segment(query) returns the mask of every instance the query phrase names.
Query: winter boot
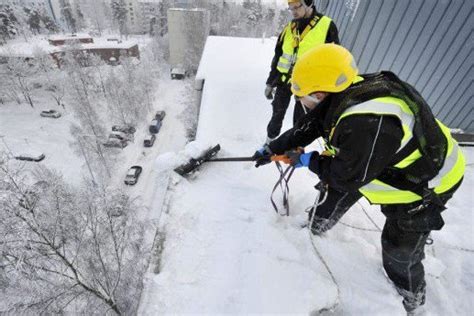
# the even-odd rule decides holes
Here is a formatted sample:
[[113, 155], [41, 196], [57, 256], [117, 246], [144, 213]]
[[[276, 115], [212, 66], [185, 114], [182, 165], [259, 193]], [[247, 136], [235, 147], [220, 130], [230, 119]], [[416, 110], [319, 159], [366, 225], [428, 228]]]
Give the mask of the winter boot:
[[402, 302], [404, 307], [407, 312], [407, 315], [423, 315], [419, 313], [423, 310], [422, 306], [425, 302], [426, 288], [426, 284], [424, 281], [416, 292], [411, 292], [404, 289], [397, 288], [398, 293], [404, 298]]
[[[321, 235], [325, 232], [333, 227], [336, 223], [337, 222], [331, 219], [328, 219], [316, 216], [315, 215], [311, 224], [311, 231], [313, 235]], [[311, 212], [309, 215], [308, 222], [311, 222]]]

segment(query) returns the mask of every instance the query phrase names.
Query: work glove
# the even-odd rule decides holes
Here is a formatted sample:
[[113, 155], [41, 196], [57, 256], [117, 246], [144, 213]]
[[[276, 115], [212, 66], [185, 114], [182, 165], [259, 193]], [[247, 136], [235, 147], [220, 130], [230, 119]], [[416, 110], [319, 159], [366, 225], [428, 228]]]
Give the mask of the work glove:
[[274, 89], [271, 85], [267, 84], [264, 92], [265, 97], [269, 100], [272, 100], [273, 99], [273, 95]]
[[264, 146], [255, 152], [255, 153], [252, 157], [256, 163], [255, 162], [255, 167], [258, 168], [260, 166], [265, 165], [272, 162], [271, 161], [272, 151], [271, 152], [270, 148], [266, 145]]
[[290, 162], [290, 164], [296, 168], [304, 167], [308, 167], [310, 163], [312, 155], [313, 155], [314, 151], [312, 152], [304, 153], [304, 151], [300, 150], [293, 150], [285, 152], [285, 155], [289, 158]]

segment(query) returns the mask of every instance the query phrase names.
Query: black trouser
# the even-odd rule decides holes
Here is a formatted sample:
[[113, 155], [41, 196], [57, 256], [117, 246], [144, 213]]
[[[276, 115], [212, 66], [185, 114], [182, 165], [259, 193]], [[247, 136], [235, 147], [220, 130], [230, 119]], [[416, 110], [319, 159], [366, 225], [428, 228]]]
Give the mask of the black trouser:
[[[414, 294], [424, 291], [425, 284], [424, 277], [424, 269], [421, 262], [424, 258], [424, 246], [431, 230], [440, 230], [444, 224], [441, 214], [442, 208], [436, 205], [431, 205], [412, 214], [408, 213], [422, 203], [416, 202], [409, 204], [381, 205], [382, 211], [387, 218], [382, 233], [382, 255], [384, 268], [390, 278], [398, 288]], [[318, 207], [311, 227], [312, 233], [318, 235], [332, 228], [347, 211], [361, 196], [360, 192], [346, 193], [329, 188], [326, 201]], [[461, 182], [440, 196], [443, 203], [447, 202], [459, 186]], [[309, 217], [310, 221], [312, 215], [310, 211]]]
[[[272, 104], [272, 116], [268, 124], [267, 129], [267, 136], [270, 138], [276, 138], [280, 133], [284, 118], [291, 99], [292, 93], [289, 84], [280, 83], [276, 87], [275, 95]], [[303, 107], [300, 102], [301, 101], [296, 101], [294, 109], [293, 118], [293, 126], [305, 113]]]
[[[362, 196], [358, 191], [350, 193], [346, 192], [341, 192], [329, 187], [328, 189], [326, 201], [317, 207], [316, 213], [313, 219], [311, 229], [313, 234], [318, 235], [332, 228], [339, 220]], [[308, 214], [310, 223], [312, 219], [312, 211]], [[319, 202], [320, 202], [324, 195], [319, 196]]]
[[[384, 268], [389, 278], [393, 281], [397, 288], [416, 294], [420, 292], [424, 292], [425, 283], [424, 276], [424, 268], [422, 262], [425, 256], [424, 251], [424, 246], [429, 235], [432, 230], [439, 230], [445, 225], [441, 214], [443, 208], [435, 204], [430, 205], [415, 211], [415, 209], [421, 205], [421, 202], [415, 202], [410, 204], [386, 205], [382, 205], [381, 209], [386, 217], [386, 222], [384, 226], [381, 238], [382, 246], [382, 255]], [[460, 182], [448, 191], [439, 196], [444, 205], [453, 195], [461, 183]]]

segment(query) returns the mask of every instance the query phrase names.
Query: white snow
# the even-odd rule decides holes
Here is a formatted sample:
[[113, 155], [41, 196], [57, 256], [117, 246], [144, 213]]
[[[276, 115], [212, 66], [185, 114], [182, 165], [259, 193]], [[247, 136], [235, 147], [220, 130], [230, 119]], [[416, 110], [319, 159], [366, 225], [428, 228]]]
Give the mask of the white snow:
[[[291, 216], [285, 217], [277, 216], [268, 198], [279, 173], [272, 164], [257, 169], [249, 162], [206, 163], [192, 178], [184, 179], [171, 170], [208, 147], [221, 143], [219, 157], [248, 156], [263, 144], [271, 111], [271, 103], [262, 96], [276, 40], [209, 37], [197, 76], [205, 81], [196, 141], [186, 144], [186, 119], [191, 111], [192, 82], [170, 80], [167, 73], [156, 88], [154, 110], [165, 110], [167, 114], [153, 147], [143, 149], [143, 138], [149, 134], [148, 125], [153, 115], [137, 129], [133, 143], [119, 151], [112, 186], [121, 187], [148, 206], [136, 214], [158, 224], [160, 233], [165, 235], [158, 275], [153, 265], [146, 276], [139, 314], [144, 315], [175, 314], [306, 314], [332, 304], [337, 296], [337, 290], [313, 249], [308, 232], [299, 226], [306, 216], [305, 209], [314, 202], [317, 193], [312, 187], [319, 181], [316, 176], [303, 168], [296, 171], [290, 183]], [[340, 287], [340, 315], [404, 315], [401, 299], [383, 273], [379, 232], [354, 230], [344, 224], [371, 229], [375, 228], [364, 212], [368, 213], [380, 228], [385, 219], [378, 209], [361, 200], [342, 218], [341, 222], [322, 238], [317, 237], [313, 240], [331, 269]], [[440, 232], [433, 232], [434, 245], [426, 246], [427, 304], [428, 315], [470, 315], [473, 309], [474, 273], [473, 193], [474, 149], [464, 148], [468, 164], [463, 185], [448, 204], [448, 210], [443, 214], [446, 224]], [[78, 184], [86, 173], [83, 159], [70, 148], [70, 124], [77, 121], [67, 107], [60, 119], [40, 118], [39, 111], [53, 107], [51, 102], [45, 97], [37, 101], [38, 105], [33, 109], [26, 105], [4, 104], [0, 105], [0, 148], [14, 152], [26, 148], [43, 152], [46, 158], [40, 163], [20, 162], [26, 166], [43, 165], [59, 170], [69, 183]], [[122, 181], [131, 165], [142, 165], [143, 171], [136, 186], [125, 186]], [[293, 109], [290, 105], [283, 129], [290, 128]]]
[[[318, 181], [317, 177], [304, 168], [298, 169], [290, 182], [291, 212], [289, 217], [278, 216], [271, 207], [269, 196], [278, 175], [274, 166], [270, 165], [257, 169], [249, 162], [206, 163], [191, 179], [182, 178], [171, 171], [181, 161], [216, 143], [221, 143], [220, 157], [249, 156], [264, 142], [266, 125], [271, 114], [271, 104], [262, 95], [273, 52], [274, 40], [208, 37], [197, 78], [205, 79], [197, 138], [181, 152], [161, 154], [155, 162], [157, 181], [171, 176], [166, 202], [161, 213], [159, 230], [166, 235], [159, 270], [153, 267], [147, 275], [139, 315], [178, 314], [305, 314], [332, 305], [337, 296], [337, 290], [320, 260], [315, 253], [307, 230], [298, 226], [306, 217], [305, 209], [314, 202], [317, 192], [312, 188]], [[365, 212], [382, 228], [385, 219], [379, 210], [362, 199], [342, 218], [341, 222], [323, 237], [313, 237], [314, 242], [335, 276], [340, 288], [339, 315], [404, 315], [401, 299], [384, 274], [381, 258], [380, 233], [353, 229], [344, 224], [375, 230]], [[472, 197], [474, 152], [473, 148], [464, 148], [468, 163], [464, 183], [449, 203], [444, 215], [446, 226], [439, 232], [433, 232], [434, 244], [426, 247], [427, 298], [426, 309], [428, 315], [467, 315], [472, 313], [473, 307], [474, 270]], [[290, 105], [283, 130], [289, 127], [293, 109]], [[470, 253], [456, 248], [471, 249]]]

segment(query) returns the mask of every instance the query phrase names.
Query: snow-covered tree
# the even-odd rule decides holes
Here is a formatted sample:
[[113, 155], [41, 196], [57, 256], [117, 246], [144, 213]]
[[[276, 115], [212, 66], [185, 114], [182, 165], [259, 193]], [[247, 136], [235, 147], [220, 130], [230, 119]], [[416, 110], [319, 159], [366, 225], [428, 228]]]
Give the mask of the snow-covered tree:
[[73, 9], [69, 1], [67, 0], [59, 0], [61, 15], [69, 31], [73, 32], [77, 32], [77, 22], [75, 17], [74, 16]]
[[104, 30], [111, 27], [112, 23], [112, 12], [109, 3], [102, 0], [84, 0], [80, 3], [87, 4], [81, 7], [85, 21], [86, 28], [97, 35], [101, 36]]
[[104, 181], [110, 178], [111, 172], [110, 160], [103, 148], [102, 144], [106, 137], [105, 125], [98, 115], [96, 107], [99, 105], [95, 101], [94, 90], [95, 80], [92, 68], [86, 67], [82, 67], [73, 54], [66, 54], [64, 61], [64, 66], [68, 75], [68, 89], [69, 99], [71, 103], [71, 107], [80, 124], [80, 132], [74, 132], [72, 135], [76, 138], [76, 142], [78, 142], [77, 138], [81, 138], [88, 146], [86, 147], [95, 155], [95, 160], [99, 162], [102, 167]]
[[127, 18], [127, 9], [126, 4], [124, 0], [113, 0], [111, 4], [111, 6], [113, 17], [115, 23], [118, 27], [120, 34], [120, 36], [124, 35], [128, 35]]
[[18, 31], [17, 30], [17, 20], [11, 7], [7, 5], [0, 8], [0, 40], [5, 43], [8, 39], [12, 38], [17, 35]]
[[42, 314], [87, 313], [94, 312], [100, 314], [135, 314], [142, 286], [142, 278], [146, 268], [149, 248], [143, 238], [147, 228], [146, 224], [138, 222], [134, 214], [141, 206], [122, 192], [104, 189], [87, 183], [79, 190], [67, 185], [59, 175], [45, 168], [39, 168], [26, 179], [25, 173], [10, 169], [4, 159], [0, 159], [0, 229], [2, 236], [0, 243], [0, 285], [2, 292], [2, 306], [7, 313], [20, 314]]
[[107, 100], [108, 104], [109, 112], [114, 120], [121, 123], [135, 126], [140, 121], [144, 119], [151, 108], [151, 87], [153, 87], [153, 76], [151, 76], [153, 65], [147, 67], [143, 64], [138, 62], [135, 58], [129, 58], [122, 56], [120, 60], [121, 66], [111, 68], [106, 83], [106, 87], [108, 98]]
[[33, 8], [33, 9], [25, 7], [24, 8], [25, 13], [27, 16], [27, 20], [28, 26], [31, 31], [34, 35], [39, 34], [41, 30], [41, 21], [40, 14], [38, 10]]
[[33, 91], [33, 80], [34, 76], [38, 73], [38, 68], [33, 62], [29, 61], [25, 58], [20, 58], [12, 56], [8, 58], [8, 62], [5, 67], [6, 73], [7, 78], [9, 78], [10, 86], [16, 93], [20, 93], [22, 96], [24, 101], [34, 108]]

